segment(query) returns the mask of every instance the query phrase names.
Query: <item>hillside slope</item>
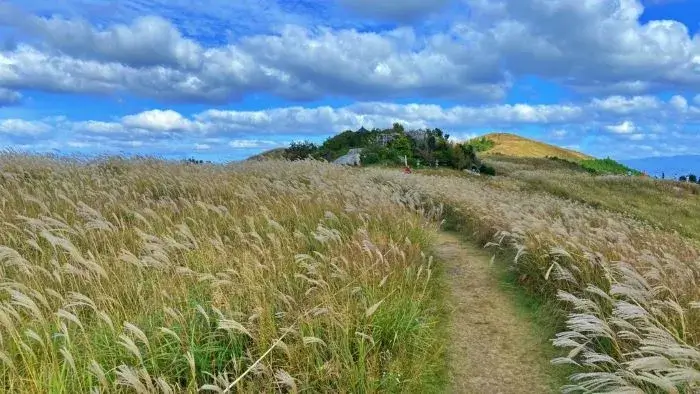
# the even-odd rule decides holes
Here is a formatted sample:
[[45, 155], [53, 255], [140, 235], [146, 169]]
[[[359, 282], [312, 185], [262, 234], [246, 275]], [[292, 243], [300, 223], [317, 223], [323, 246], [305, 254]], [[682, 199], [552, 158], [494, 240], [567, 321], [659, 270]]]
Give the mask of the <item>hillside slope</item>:
[[592, 159], [592, 157], [579, 152], [559, 147], [516, 135], [507, 133], [493, 133], [483, 136], [496, 144], [492, 147], [482, 153], [488, 155], [498, 154], [517, 157], [556, 157], [569, 160], [579, 160]]
[[284, 154], [285, 148], [274, 148], [252, 156], [245, 160], [252, 161], [257, 161], [269, 159], [284, 159]]

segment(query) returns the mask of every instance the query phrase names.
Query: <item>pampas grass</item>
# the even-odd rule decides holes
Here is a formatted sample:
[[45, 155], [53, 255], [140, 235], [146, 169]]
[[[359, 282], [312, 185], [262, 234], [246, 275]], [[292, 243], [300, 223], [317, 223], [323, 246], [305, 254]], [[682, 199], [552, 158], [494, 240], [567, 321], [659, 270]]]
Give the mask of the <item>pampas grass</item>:
[[[444, 319], [438, 275], [425, 275], [433, 269], [426, 254], [440, 209], [426, 204], [410, 191], [378, 185], [369, 177], [342, 168], [310, 162], [288, 163], [277, 162], [192, 166], [142, 158], [130, 160], [109, 158], [91, 161], [5, 154], [0, 159], [0, 391], [36, 393], [55, 392], [271, 392], [276, 391], [375, 392], [388, 385], [408, 392], [437, 391], [444, 385]], [[391, 308], [397, 305], [414, 305], [417, 330], [398, 333]], [[399, 337], [398, 342], [380, 343], [372, 339], [374, 333]]]
[[[454, 226], [488, 247], [496, 247], [510, 256], [510, 267], [516, 274], [519, 284], [554, 305], [567, 316], [552, 344], [565, 350], [564, 356], [552, 361], [556, 364], [572, 364], [578, 372], [571, 376], [571, 384], [564, 387], [563, 392], [608, 392], [612, 393], [655, 392], [682, 393], [700, 392], [700, 311], [697, 307], [700, 297], [700, 250], [697, 239], [687, 238], [676, 232], [662, 230], [653, 223], [641, 221], [623, 213], [609, 211], [547, 193], [548, 188], [526, 188], [521, 185], [529, 179], [543, 179], [549, 175], [543, 171], [531, 171], [522, 176], [528, 179], [499, 177], [488, 179], [470, 177], [413, 175], [408, 177], [396, 172], [372, 170], [370, 175], [379, 183], [412, 190], [425, 201], [434, 201], [446, 205], [447, 218]], [[571, 195], [577, 195], [578, 175], [556, 176], [557, 186]], [[649, 180], [639, 180], [639, 185], [629, 186], [632, 192], [650, 184]], [[675, 212], [687, 203], [683, 199], [678, 206], [669, 206], [670, 212]], [[586, 175], [583, 184], [599, 182]], [[635, 180], [624, 179], [620, 181], [634, 184]]]

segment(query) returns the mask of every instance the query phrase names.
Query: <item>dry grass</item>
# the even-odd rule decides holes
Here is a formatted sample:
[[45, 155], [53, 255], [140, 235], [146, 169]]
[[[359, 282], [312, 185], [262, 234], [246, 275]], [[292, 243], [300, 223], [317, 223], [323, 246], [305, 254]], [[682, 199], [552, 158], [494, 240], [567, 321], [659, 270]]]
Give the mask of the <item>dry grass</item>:
[[492, 157], [487, 160], [488, 164], [494, 166], [499, 174], [507, 176], [511, 184], [520, 190], [549, 193], [556, 196], [581, 202], [596, 207], [626, 214], [669, 231], [676, 231], [685, 236], [700, 241], [700, 216], [698, 212], [700, 205], [700, 185], [633, 176], [592, 176], [574, 164], [545, 159], [498, 158]]
[[439, 390], [444, 383], [444, 328], [440, 285], [430, 258], [423, 255], [435, 226], [429, 218], [439, 213], [425, 209], [414, 195], [338, 168], [316, 163], [249, 163], [232, 166], [170, 164], [151, 160], [106, 160], [84, 163], [46, 158], [3, 155], [0, 164], [0, 391], [25, 393], [76, 392], [272, 392], [324, 391], [343, 392], [405, 391], [418, 392]]
[[495, 146], [483, 153], [486, 155], [503, 155], [515, 157], [558, 157], [562, 159], [572, 160], [591, 159], [592, 157], [582, 153], [548, 144], [508, 133], [492, 133], [485, 136], [487, 138], [495, 142]]
[[[426, 254], [442, 203], [449, 217], [478, 241], [512, 252], [512, 266], [522, 286], [558, 305], [569, 315], [553, 343], [567, 351], [554, 361], [578, 366], [567, 392], [698, 392], [700, 388], [700, 254], [695, 241], [633, 217], [524, 187], [525, 179], [431, 176], [378, 169], [356, 170], [318, 163], [257, 162], [230, 166], [188, 166], [145, 160], [82, 163], [44, 158], [6, 155], [0, 157], [0, 358], [0, 385], [5, 392], [161, 391], [258, 391], [423, 392], [444, 388], [444, 321], [439, 274]], [[562, 186], [578, 196], [575, 183]]]
[[[572, 383], [564, 388], [564, 392], [650, 392], [687, 393], [700, 391], [700, 254], [696, 242], [625, 215], [560, 198], [539, 190], [525, 191], [517, 180], [500, 177], [492, 179], [376, 173], [376, 177], [385, 182], [416, 191], [428, 198], [445, 203], [450, 219], [459, 222], [463, 230], [485, 244], [500, 247], [512, 253], [511, 267], [517, 274], [520, 284], [541, 297], [557, 303], [569, 315], [554, 341], [555, 345], [568, 351], [554, 362], [575, 365], [579, 372], [571, 376]], [[573, 188], [574, 184], [564, 183], [562, 189]]]

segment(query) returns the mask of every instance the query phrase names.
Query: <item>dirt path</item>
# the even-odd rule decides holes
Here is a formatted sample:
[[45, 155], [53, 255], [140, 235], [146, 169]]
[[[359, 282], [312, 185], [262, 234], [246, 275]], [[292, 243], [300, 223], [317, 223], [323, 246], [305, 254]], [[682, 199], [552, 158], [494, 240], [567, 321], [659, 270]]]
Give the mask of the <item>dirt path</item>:
[[541, 345], [535, 337], [535, 327], [519, 315], [511, 297], [499, 287], [498, 280], [490, 266], [490, 255], [485, 251], [459, 239], [455, 234], [440, 232], [437, 239], [436, 256], [447, 265], [447, 273], [452, 295], [451, 303], [454, 309], [451, 331], [451, 345], [452, 393], [543, 393], [556, 392], [550, 385], [551, 381], [546, 374], [547, 360], [543, 355]]

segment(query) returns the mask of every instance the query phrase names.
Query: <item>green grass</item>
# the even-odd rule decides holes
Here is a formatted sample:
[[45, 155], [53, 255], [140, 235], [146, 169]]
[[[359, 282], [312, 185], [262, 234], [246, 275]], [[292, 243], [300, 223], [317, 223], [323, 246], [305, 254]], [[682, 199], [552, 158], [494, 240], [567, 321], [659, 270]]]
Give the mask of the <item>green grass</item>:
[[589, 159], [580, 161], [581, 167], [594, 174], [601, 175], [607, 174], [620, 175], [641, 175], [641, 172], [628, 167], [610, 158], [603, 159]]

